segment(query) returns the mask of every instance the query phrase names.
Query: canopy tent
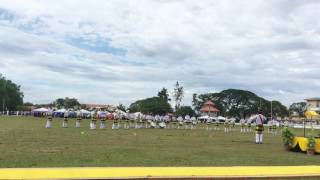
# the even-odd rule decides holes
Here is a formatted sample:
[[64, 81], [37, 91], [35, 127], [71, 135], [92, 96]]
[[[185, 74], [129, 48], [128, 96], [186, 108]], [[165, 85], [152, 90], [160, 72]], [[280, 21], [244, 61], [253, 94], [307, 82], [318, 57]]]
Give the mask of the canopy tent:
[[223, 123], [224, 122], [226, 121], [226, 118], [221, 116], [218, 116], [217, 119], [218, 121]]
[[313, 111], [309, 110], [311, 111], [307, 111], [306, 110], [305, 115], [308, 119], [313, 119], [311, 118], [319, 115], [316, 111]]
[[91, 112], [87, 110], [83, 109], [82, 109], [79, 111], [83, 114], [91, 114]]
[[108, 116], [107, 115], [110, 113], [106, 111], [98, 111], [97, 113], [100, 118], [104, 118]]
[[66, 109], [60, 109], [53, 112], [57, 113], [65, 113]]
[[207, 114], [206, 116], [201, 116], [197, 118], [200, 120], [202, 120], [210, 118], [209, 117]]
[[50, 111], [49, 110], [45, 108], [40, 108], [32, 110], [32, 112], [37, 112], [42, 113]]

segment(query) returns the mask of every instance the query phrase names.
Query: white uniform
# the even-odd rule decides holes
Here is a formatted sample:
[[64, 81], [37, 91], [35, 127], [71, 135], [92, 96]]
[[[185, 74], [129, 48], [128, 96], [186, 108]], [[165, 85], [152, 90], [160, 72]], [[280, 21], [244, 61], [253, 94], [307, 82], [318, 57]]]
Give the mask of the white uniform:
[[255, 120], [256, 126], [256, 136], [255, 143], [258, 144], [262, 144], [263, 140], [263, 131], [264, 129], [263, 124], [265, 120], [266, 122], [266, 117], [261, 114], [257, 114], [259, 115], [256, 115], [251, 119]]
[[166, 126], [164, 118], [164, 116], [160, 116], [159, 122], [158, 123], [160, 128], [165, 128]]
[[191, 130], [191, 119], [189, 115], [186, 115], [185, 118], [185, 129], [186, 129], [190, 128]]
[[95, 130], [96, 128], [96, 122], [97, 118], [96, 120], [97, 116], [96, 118], [97, 114], [97, 113], [93, 111], [92, 110], [91, 115], [90, 128], [91, 130]]
[[246, 120], [245, 119], [241, 119], [240, 122], [241, 128], [240, 132], [243, 133], [247, 132], [246, 131], [245, 126]]
[[210, 117], [209, 116], [206, 120], [206, 130], [212, 130], [212, 128], [210, 127], [213, 121], [214, 120]]
[[172, 116], [171, 121], [172, 121], [171, 126], [171, 128], [177, 128], [177, 118], [174, 116]]
[[183, 120], [182, 116], [180, 116], [177, 118], [178, 124], [179, 122], [178, 129], [180, 129], [180, 126], [183, 126]]
[[46, 122], [46, 126], [44, 127], [48, 128], [52, 128], [52, 122], [53, 118], [52, 115], [52, 111], [50, 111], [47, 113], [47, 117], [48, 117]]
[[80, 126], [82, 115], [81, 111], [77, 111], [76, 114], [77, 118], [76, 123], [76, 128], [80, 128]]
[[196, 117], [191, 117], [191, 119], [190, 119], [192, 123], [191, 128], [191, 129], [195, 129], [196, 127], [197, 121]]
[[69, 111], [68, 110], [64, 112], [64, 119], [62, 125], [63, 128], [68, 128], [68, 123]]

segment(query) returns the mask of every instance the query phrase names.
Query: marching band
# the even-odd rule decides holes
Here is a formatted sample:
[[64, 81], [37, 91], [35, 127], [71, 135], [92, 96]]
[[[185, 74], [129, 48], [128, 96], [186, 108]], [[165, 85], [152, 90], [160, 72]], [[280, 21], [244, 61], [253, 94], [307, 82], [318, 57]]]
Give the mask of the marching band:
[[[97, 130], [97, 122], [100, 121], [100, 129], [106, 129], [107, 125], [106, 120], [112, 120], [112, 125], [111, 129], [119, 129], [121, 128], [126, 129], [133, 128], [138, 129], [143, 128], [176, 129], [188, 129], [192, 130], [196, 128], [199, 123], [205, 123], [205, 130], [219, 130], [220, 124], [224, 125], [224, 132], [227, 133], [231, 132], [235, 127], [236, 123], [236, 119], [225, 119], [222, 121], [217, 118], [211, 117], [206, 118], [202, 121], [194, 116], [186, 115], [177, 117], [170, 114], [162, 115], [143, 114], [139, 112], [137, 113], [131, 113], [119, 111], [110, 112], [98, 110], [100, 111], [94, 110], [89, 115], [85, 114], [80, 111], [76, 111], [76, 121], [75, 127], [80, 129], [83, 118], [91, 117], [89, 129], [93, 130]], [[248, 133], [252, 132], [252, 124], [255, 124], [256, 136], [254, 143], [258, 144], [262, 144], [263, 140], [263, 136], [264, 124], [267, 118], [260, 113], [248, 119], [241, 119], [237, 122], [240, 126], [240, 133]], [[281, 125], [279, 123], [276, 119], [272, 119], [267, 123], [268, 129], [268, 133], [273, 135], [277, 135], [277, 127]], [[52, 128], [54, 114], [50, 110], [46, 115], [46, 121], [45, 128]], [[63, 116], [62, 127], [64, 128], [68, 128], [69, 115], [72, 110], [66, 110]]]

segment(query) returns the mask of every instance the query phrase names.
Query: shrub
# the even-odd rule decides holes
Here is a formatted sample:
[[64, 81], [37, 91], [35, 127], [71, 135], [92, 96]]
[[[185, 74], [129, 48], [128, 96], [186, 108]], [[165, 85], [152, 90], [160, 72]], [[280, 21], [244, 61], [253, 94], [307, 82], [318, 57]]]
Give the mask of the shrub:
[[293, 142], [294, 136], [293, 132], [286, 127], [282, 130], [282, 139], [285, 146], [291, 146]]
[[310, 134], [309, 133], [307, 137], [308, 141], [307, 148], [310, 149], [315, 149], [315, 143], [316, 145], [315, 137], [313, 133]]

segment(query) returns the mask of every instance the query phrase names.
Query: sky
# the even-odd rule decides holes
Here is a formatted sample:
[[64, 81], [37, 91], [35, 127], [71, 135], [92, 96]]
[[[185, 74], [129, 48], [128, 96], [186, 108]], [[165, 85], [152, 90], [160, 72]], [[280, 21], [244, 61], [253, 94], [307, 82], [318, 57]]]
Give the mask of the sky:
[[139, 99], [155, 96], [159, 90], [165, 87], [171, 92], [176, 81], [180, 82], [185, 91], [183, 105], [191, 105], [192, 93], [200, 94], [219, 91], [231, 88], [249, 90], [269, 100], [278, 100], [286, 105], [302, 101], [306, 98], [320, 96], [320, 20], [320, 1], [316, 0], [203, 0], [199, 1], [189, 0], [70, 0], [66, 1], [46, 0], [0, 0], [0, 73], [21, 86], [25, 102], [48, 103], [60, 97], [75, 97], [82, 103], [99, 103], [116, 105], [122, 103], [127, 105]]

